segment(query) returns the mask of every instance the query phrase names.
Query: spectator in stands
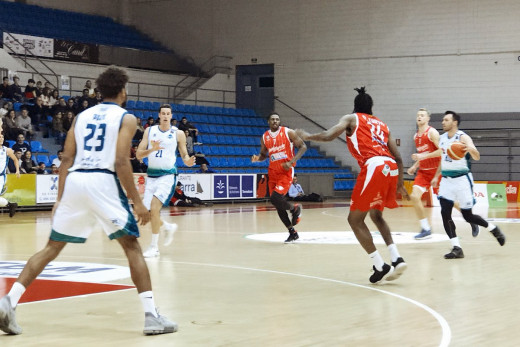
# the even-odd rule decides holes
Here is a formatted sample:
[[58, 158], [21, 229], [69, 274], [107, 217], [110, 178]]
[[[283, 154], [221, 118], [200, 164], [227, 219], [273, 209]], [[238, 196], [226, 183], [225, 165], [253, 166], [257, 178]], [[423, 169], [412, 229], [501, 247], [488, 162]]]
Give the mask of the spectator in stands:
[[5, 124], [4, 129], [4, 137], [9, 140], [17, 140], [18, 135], [22, 133], [21, 129], [18, 128], [16, 124], [16, 112], [12, 109], [11, 109], [6, 117], [4, 117], [3, 123]]
[[100, 92], [97, 88], [93, 89], [95, 90], [95, 96], [94, 98], [96, 102], [95, 103], [96, 105], [99, 104], [103, 102], [103, 98]]
[[44, 162], [39, 162], [38, 164], [38, 168], [36, 172], [38, 174], [49, 174], [49, 171], [48, 171]]
[[46, 114], [51, 114], [50, 97], [50, 89], [48, 88], [43, 88], [42, 93], [40, 97], [42, 98], [42, 103]]
[[21, 168], [24, 169], [27, 174], [36, 174], [39, 167], [38, 166], [32, 158], [32, 152], [29, 150], [27, 150], [22, 157], [22, 161]]
[[35, 100], [35, 104], [31, 107], [29, 115], [30, 115], [31, 121], [31, 122], [35, 128], [35, 129], [39, 130], [39, 125], [47, 122], [46, 119], [47, 111], [48, 111], [43, 105], [43, 100], [41, 96], [37, 96]]
[[190, 135], [189, 131], [188, 130], [184, 130], [184, 131], [186, 138], [186, 145], [188, 154], [190, 157], [194, 155], [195, 154], [193, 144], [193, 139]]
[[184, 194], [182, 184], [181, 182], [178, 182], [173, 196], [169, 204], [170, 206], [193, 207], [201, 205], [205, 206], [209, 206], [212, 204], [205, 203], [201, 200], [199, 198], [193, 197], [189, 197]]
[[66, 134], [65, 130], [63, 126], [63, 122], [62, 113], [60, 112], [55, 112], [57, 113], [53, 116], [52, 127], [53, 131], [53, 135], [56, 139], [56, 144], [63, 146], [66, 135]]
[[52, 162], [52, 164], [59, 168], [61, 164], [63, 152], [63, 150], [58, 150], [57, 153], [57, 158], [54, 158]]
[[[63, 120], [63, 127], [66, 133], [67, 132], [68, 132], [70, 128], [71, 127], [75, 116], [73, 112], [71, 111], [69, 111], [64, 114], [66, 115], [65, 118]], [[60, 112], [62, 111], [57, 111]]]
[[58, 111], [63, 112], [61, 113], [65, 115], [67, 112], [67, 104], [64, 98], [63, 97], [59, 97], [58, 102], [53, 108], [52, 112], [54, 113]]
[[67, 106], [65, 110], [65, 112], [69, 112], [70, 111], [74, 112], [74, 114], [78, 114], [77, 112], [78, 108], [77, 108], [73, 98], [70, 98], [67, 102]]
[[200, 165], [200, 169], [196, 172], [199, 173], [216, 173], [216, 171], [209, 168], [207, 164], [204, 163]]
[[37, 92], [36, 94], [37, 89], [35, 85], [35, 83], [34, 79], [29, 79], [28, 82], [27, 86], [26, 86], [24, 91], [24, 95], [27, 101], [33, 102], [36, 97], [37, 97]]
[[0, 109], [0, 118], [2, 118], [6, 116], [8, 114], [9, 110], [13, 109], [13, 106], [11, 102], [4, 102], [4, 103]]
[[[25, 173], [25, 171], [21, 168], [22, 160], [21, 161], [22, 156], [22, 152], [21, 150], [17, 150], [13, 152], [15, 156], [18, 160], [18, 165], [20, 169], [20, 173]], [[16, 167], [13, 161], [11, 160], [9, 160], [8, 165], [8, 169], [9, 173], [16, 173]]]
[[190, 134], [190, 135], [193, 139], [193, 143], [196, 144], [200, 144], [197, 140], [198, 130], [195, 126], [188, 122], [186, 117], [182, 117], [181, 121], [178, 126], [178, 129], [183, 131], [188, 130]]
[[141, 119], [137, 117], [136, 116], [136, 120], [137, 126], [136, 131], [132, 140], [132, 143], [138, 145], [142, 139], [143, 138], [144, 130], [145, 130], [142, 125], [141, 123]]
[[13, 79], [13, 83], [10, 87], [10, 93], [11, 99], [13, 99], [15, 101], [22, 102], [24, 101], [24, 97], [22, 93], [21, 87], [19, 84], [19, 77], [15, 76]]
[[29, 117], [29, 113], [27, 108], [28, 107], [24, 106], [21, 109], [21, 114], [16, 117], [16, 124], [17, 128], [21, 129], [25, 137], [29, 140], [36, 136], [31, 123], [31, 118]]
[[25, 142], [25, 138], [23, 134], [19, 134], [16, 139], [16, 143], [12, 146], [12, 148], [14, 152], [18, 151], [18, 150], [22, 152], [22, 156], [23, 155], [28, 151], [31, 151], [31, 148], [29, 144]]
[[43, 90], [42, 86], [42, 82], [41, 81], [37, 81], [36, 84], [36, 95], [38, 96], [42, 95]]
[[1, 86], [0, 84], [0, 97], [4, 99], [12, 99], [11, 95], [11, 91], [9, 83], [9, 79], [6, 75], [6, 77], [3, 77], [3, 82]]
[[296, 201], [306, 201], [321, 202], [323, 201], [322, 197], [318, 194], [314, 193], [312, 193], [308, 195], [305, 194], [303, 189], [299, 183], [298, 184], [298, 179], [296, 175], [293, 178], [293, 182], [290, 187], [288, 192], [288, 196], [291, 200]]
[[173, 118], [172, 117], [171, 124], [171, 125], [177, 127], [178, 129], [178, 123], [177, 119]]
[[58, 175], [59, 173], [59, 166], [58, 168], [55, 164], [51, 164], [51, 174]]
[[85, 99], [83, 99], [77, 111], [77, 115], [78, 114], [84, 111], [90, 107], [89, 101]]
[[138, 146], [138, 144], [133, 144], [130, 151], [130, 159], [132, 166], [133, 172], [136, 173], [145, 173], [147, 170], [147, 165], [141, 160], [137, 159], [136, 154]]
[[79, 99], [78, 103], [79, 105], [83, 105], [83, 102], [86, 100], [89, 104], [89, 106], [91, 106], [90, 104], [91, 100], [90, 102], [91, 99], [89, 95], [89, 89], [85, 89], [87, 88], [83, 89], [81, 97]]
[[55, 110], [56, 107], [59, 103], [59, 91], [56, 89], [55, 89], [50, 93], [49, 100], [49, 104], [51, 108], [51, 109]]
[[144, 129], [149, 128], [147, 127], [153, 126], [155, 122], [153, 117], [149, 116], [151, 117], [148, 117], [146, 124], [144, 125]]
[[87, 90], [87, 96], [93, 98], [96, 96], [95, 90], [96, 89], [92, 87], [92, 83], [91, 80], [87, 80], [84, 87], [84, 90]]

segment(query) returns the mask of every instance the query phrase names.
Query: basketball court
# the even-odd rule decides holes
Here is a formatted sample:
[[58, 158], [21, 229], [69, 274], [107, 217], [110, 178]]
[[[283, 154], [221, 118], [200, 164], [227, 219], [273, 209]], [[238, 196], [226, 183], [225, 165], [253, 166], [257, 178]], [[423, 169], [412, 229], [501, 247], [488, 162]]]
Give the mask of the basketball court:
[[[517, 204], [478, 212], [494, 220], [507, 237], [506, 245], [501, 247], [488, 231], [482, 230], [477, 238], [472, 238], [470, 227], [455, 210], [454, 218], [465, 255], [464, 259], [446, 260], [442, 257], [452, 249], [443, 229], [439, 208], [427, 208], [433, 216], [433, 239], [419, 241], [412, 239], [419, 230], [412, 205], [384, 211], [400, 252], [408, 264], [408, 269], [399, 280], [378, 285], [370, 285], [371, 262], [356, 240], [347, 223], [348, 205], [345, 200], [334, 199], [321, 203], [304, 203], [302, 220], [297, 229], [301, 238], [294, 244], [283, 244], [287, 235], [275, 211], [269, 203], [218, 204], [202, 208], [163, 208], [163, 218], [180, 226], [170, 247], [160, 245], [161, 257], [147, 261], [151, 273], [154, 293], [160, 312], [180, 324], [178, 333], [155, 336], [142, 336], [144, 317], [140, 301], [130, 279], [126, 259], [118, 243], [107, 239], [104, 233], [95, 231], [85, 245], [70, 244], [27, 291], [17, 309], [17, 318], [24, 331], [20, 336], [0, 335], [1, 346], [229, 346], [515, 346], [520, 344], [520, 336], [516, 330], [519, 324], [520, 301], [516, 299], [520, 286], [517, 278], [520, 212]], [[50, 231], [50, 212], [22, 212], [10, 219], [6, 213], [0, 215], [0, 295], [5, 294], [28, 258], [46, 244]], [[389, 254], [374, 226], [368, 222], [384, 260], [389, 261]], [[150, 238], [150, 226], [141, 229], [141, 248], [147, 248]]]

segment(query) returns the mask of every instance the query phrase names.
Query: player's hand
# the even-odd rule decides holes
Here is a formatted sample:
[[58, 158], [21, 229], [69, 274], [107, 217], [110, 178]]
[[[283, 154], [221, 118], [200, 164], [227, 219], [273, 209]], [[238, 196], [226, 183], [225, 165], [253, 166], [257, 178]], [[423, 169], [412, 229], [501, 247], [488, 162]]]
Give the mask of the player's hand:
[[194, 156], [190, 156], [188, 160], [183, 160], [185, 165], [189, 167], [190, 167], [194, 166], [196, 161], [196, 157]]
[[282, 163], [282, 165], [283, 169], [287, 171], [290, 170], [291, 166], [292, 168], [292, 163], [289, 161]]
[[438, 188], [439, 180], [439, 176], [437, 176], [433, 178], [430, 183], [432, 187], [436, 188], [437, 186]]
[[413, 166], [407, 169], [407, 174], [410, 175], [414, 175], [415, 171], [416, 171], [414, 167]]
[[135, 202], [134, 200], [134, 211], [137, 216], [137, 223], [140, 225], [145, 225], [150, 221], [151, 215], [150, 217], [150, 213], [148, 210], [141, 201]]
[[402, 183], [398, 183], [397, 190], [398, 193], [406, 200], [410, 200], [410, 199], [409, 195], [407, 191]]
[[16, 177], [19, 178], [20, 178], [20, 173], [18, 170], [16, 173]]
[[259, 155], [252, 155], [251, 160], [251, 162], [258, 162], [260, 157]]
[[153, 151], [157, 151], [165, 148], [161, 146], [161, 141], [159, 140], [152, 140], [151, 142], [151, 146], [152, 145], [150, 149]]
[[411, 158], [415, 161], [417, 161], [421, 160], [423, 156], [422, 155], [418, 153], [413, 153], [415, 154], [412, 154]]

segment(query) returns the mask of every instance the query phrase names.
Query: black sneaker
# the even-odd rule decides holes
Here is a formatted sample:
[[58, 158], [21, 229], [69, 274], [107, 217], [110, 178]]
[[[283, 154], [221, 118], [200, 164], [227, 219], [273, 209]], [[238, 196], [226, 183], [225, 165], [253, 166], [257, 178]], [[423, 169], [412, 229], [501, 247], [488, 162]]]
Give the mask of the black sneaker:
[[501, 231], [498, 226], [494, 228], [494, 229], [490, 231], [497, 240], [502, 247], [505, 243], [505, 240], [506, 242], [505, 236]]
[[394, 267], [394, 272], [386, 278], [387, 281], [391, 281], [396, 279], [400, 277], [405, 270], [407, 269], [407, 265], [402, 257], [400, 257], [394, 262], [392, 262], [392, 266]]
[[464, 254], [461, 248], [456, 246], [454, 246], [451, 252], [444, 255], [444, 258], [447, 259], [451, 259], [464, 258]]
[[289, 237], [283, 242], [288, 243], [298, 240], [296, 239], [299, 239], [299, 236], [297, 232], [296, 231], [291, 233], [289, 233]]
[[394, 271], [394, 267], [389, 265], [385, 263], [383, 266], [382, 271], [379, 271], [373, 266], [374, 273], [370, 276], [369, 281], [374, 284], [379, 282], [391, 275], [392, 275]]
[[480, 231], [479, 225], [472, 223], [470, 223], [472, 230], [472, 235], [473, 237], [477, 237], [479, 235], [479, 231]]
[[300, 219], [301, 213], [301, 208], [300, 204], [295, 204], [292, 213], [292, 221], [291, 219], [292, 226], [294, 226], [298, 224], [301, 218]]
[[17, 209], [18, 205], [17, 203], [8, 203], [7, 206], [9, 210], [9, 217], [13, 217], [14, 216], [16, 212], [16, 207]]

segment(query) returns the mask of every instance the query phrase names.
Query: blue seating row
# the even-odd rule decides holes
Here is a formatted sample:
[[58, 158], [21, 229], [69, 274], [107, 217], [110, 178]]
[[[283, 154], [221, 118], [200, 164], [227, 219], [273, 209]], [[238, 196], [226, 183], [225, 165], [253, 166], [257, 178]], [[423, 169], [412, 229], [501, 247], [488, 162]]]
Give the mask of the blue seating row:
[[354, 180], [347, 181], [343, 180], [344, 181], [334, 181], [334, 189], [335, 191], [350, 190], [354, 188], [355, 182]]
[[[39, 141], [33, 141], [27, 142], [29, 141], [23, 141], [28, 144], [29, 144], [33, 153], [46, 153], [50, 152], [48, 150], [43, 148], [42, 143]], [[12, 148], [12, 147], [16, 142], [12, 140], [7, 140], [8, 143], [10, 148]]]
[[[251, 109], [243, 109], [219, 107], [185, 104], [179, 104], [169, 103], [172, 108], [172, 112], [177, 113], [195, 113], [204, 114], [223, 115], [256, 117], [256, 113]], [[127, 109], [132, 110], [148, 110], [157, 113], [161, 103], [157, 102], [138, 100], [128, 100], [126, 106]]]

